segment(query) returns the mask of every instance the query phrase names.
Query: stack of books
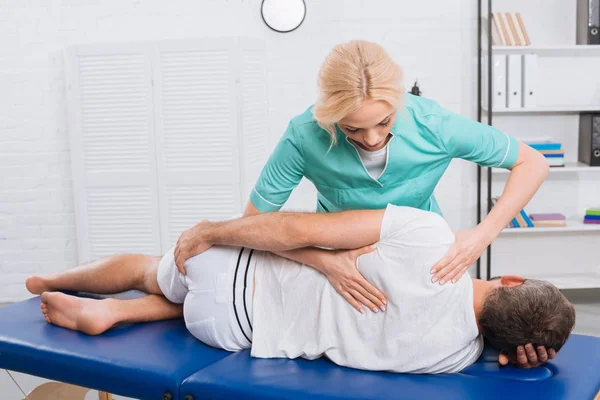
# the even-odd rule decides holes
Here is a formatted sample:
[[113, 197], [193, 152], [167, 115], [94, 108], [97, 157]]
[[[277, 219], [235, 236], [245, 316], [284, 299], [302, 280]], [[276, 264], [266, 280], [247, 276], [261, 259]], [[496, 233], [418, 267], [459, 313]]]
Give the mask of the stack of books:
[[492, 13], [492, 44], [499, 46], [523, 46], [530, 45], [531, 42], [520, 13], [497, 13]]
[[587, 209], [586, 212], [584, 219], [584, 224], [600, 224], [600, 208], [590, 208], [592, 209]]
[[548, 141], [542, 141], [540, 142], [527, 142], [526, 144], [542, 153], [548, 162], [551, 167], [564, 167], [565, 164], [564, 159], [565, 154], [563, 149], [561, 143]]
[[[505, 228], [527, 228], [534, 227], [534, 224], [523, 208], [518, 215], [514, 217], [511, 221]], [[490, 200], [492, 200], [492, 206], [495, 206], [499, 198], [500, 197], [494, 197]]]
[[511, 220], [511, 221], [507, 227], [508, 228], [530, 228], [535, 226], [534, 223], [531, 218], [526, 214], [525, 210], [521, 210], [517, 216]]
[[[562, 214], [555, 213], [543, 214], [527, 214], [523, 208], [511, 221], [506, 228], [522, 228], [545, 227], [562, 227], [566, 226], [566, 217]], [[600, 208], [598, 209], [591, 209], [586, 211], [593, 213], [589, 215], [593, 218], [598, 218], [593, 222], [588, 223], [600, 223]], [[499, 198], [500, 197], [492, 197], [492, 206], [495, 206]]]
[[547, 214], [530, 214], [530, 218], [533, 222], [534, 227], [562, 227], [566, 226], [566, 218], [563, 214], [555, 213], [551, 213]]

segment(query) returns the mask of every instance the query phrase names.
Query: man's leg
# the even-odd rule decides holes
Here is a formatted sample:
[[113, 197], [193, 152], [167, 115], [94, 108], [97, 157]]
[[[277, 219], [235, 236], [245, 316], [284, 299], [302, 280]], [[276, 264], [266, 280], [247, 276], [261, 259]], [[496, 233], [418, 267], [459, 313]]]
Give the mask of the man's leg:
[[127, 323], [146, 322], [177, 318], [183, 316], [183, 305], [172, 303], [164, 297], [159, 295], [149, 295], [144, 297], [129, 300], [107, 299], [92, 299], [73, 296], [58, 292], [44, 292], [41, 297], [42, 301], [41, 308], [47, 322], [66, 328], [83, 332], [90, 335], [98, 335], [120, 323]]
[[[27, 279], [26, 286], [32, 294], [42, 294], [42, 311], [47, 321], [60, 326], [94, 335], [99, 334], [122, 322], [144, 322], [176, 318], [183, 315], [183, 305], [172, 303], [165, 298], [157, 282], [158, 265], [161, 258], [141, 255], [116, 255], [70, 269], [63, 272], [46, 276], [33, 276]], [[127, 300], [106, 299], [102, 300], [81, 298], [60, 293], [46, 293], [58, 290], [66, 290], [105, 294], [122, 292], [132, 289], [143, 291], [152, 295], [137, 299]]]
[[62, 290], [87, 292], [101, 294], [112, 294], [134, 289], [151, 294], [162, 294], [157, 283], [157, 270], [161, 257], [132, 254], [123, 254], [105, 258], [58, 273], [45, 276], [33, 276], [27, 279], [26, 284], [28, 290], [33, 294], [40, 294], [44, 292]]

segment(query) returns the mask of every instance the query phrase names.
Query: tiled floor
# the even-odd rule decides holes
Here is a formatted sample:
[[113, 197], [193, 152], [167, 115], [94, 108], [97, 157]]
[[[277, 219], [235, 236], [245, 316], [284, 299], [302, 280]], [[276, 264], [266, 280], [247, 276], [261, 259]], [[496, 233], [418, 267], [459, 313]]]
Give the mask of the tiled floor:
[[[577, 315], [577, 321], [574, 333], [596, 336], [600, 337], [600, 290], [571, 290], [564, 293], [575, 306]], [[25, 398], [5, 370], [0, 370], [0, 390], [2, 400], [20, 400]], [[43, 379], [18, 373], [12, 372], [10, 373], [25, 393], [28, 393], [40, 384], [48, 381]], [[86, 397], [86, 400], [94, 400], [98, 398], [96, 391], [90, 391]], [[115, 400], [126, 400], [126, 397], [115, 396]]]

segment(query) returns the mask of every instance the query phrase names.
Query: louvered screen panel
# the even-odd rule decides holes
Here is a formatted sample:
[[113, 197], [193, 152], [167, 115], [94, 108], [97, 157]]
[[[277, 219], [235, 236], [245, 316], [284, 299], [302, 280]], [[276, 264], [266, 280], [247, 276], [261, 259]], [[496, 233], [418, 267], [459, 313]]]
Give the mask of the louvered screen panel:
[[244, 161], [242, 183], [243, 192], [242, 197], [245, 203], [268, 157], [269, 152], [267, 87], [266, 86], [266, 53], [263, 44], [247, 40], [241, 42], [241, 83], [239, 88], [242, 101], [242, 119], [241, 134], [243, 159]]
[[96, 259], [118, 253], [138, 253], [152, 255], [158, 255], [154, 243], [153, 221], [151, 217], [153, 213], [151, 201], [152, 195], [149, 187], [144, 188], [136, 187], [128, 188], [98, 187], [90, 190], [87, 198], [90, 247], [91, 259]]
[[169, 221], [170, 225], [169, 240], [170, 245], [175, 244], [181, 233], [195, 223], [199, 222], [204, 218], [209, 218], [212, 220], [222, 220], [230, 218], [235, 207], [237, 199], [229, 186], [204, 184], [206, 185], [190, 185], [174, 187], [167, 187], [168, 202], [170, 206], [169, 211]]
[[82, 129], [84, 158], [86, 172], [94, 173], [107, 171], [120, 172], [128, 171], [147, 172], [150, 168], [150, 155], [151, 151], [149, 142], [147, 77], [144, 73], [146, 60], [144, 54], [123, 55], [88, 55], [79, 57], [79, 63], [81, 106], [81, 125]]
[[163, 228], [163, 252], [174, 244], [181, 233], [203, 219], [221, 219], [240, 212], [239, 199], [240, 168], [237, 136], [238, 117], [235, 76], [232, 68], [234, 40], [201, 40], [193, 41], [163, 43], [156, 51], [155, 88], [159, 175], [159, 193], [161, 205], [161, 224]]
[[154, 137], [150, 53], [144, 45], [86, 46], [73, 48], [69, 53], [69, 111], [71, 118], [70, 129], [78, 238], [78, 259], [82, 262], [120, 252], [160, 253], [160, 246], [157, 185], [156, 180], [156, 159]]

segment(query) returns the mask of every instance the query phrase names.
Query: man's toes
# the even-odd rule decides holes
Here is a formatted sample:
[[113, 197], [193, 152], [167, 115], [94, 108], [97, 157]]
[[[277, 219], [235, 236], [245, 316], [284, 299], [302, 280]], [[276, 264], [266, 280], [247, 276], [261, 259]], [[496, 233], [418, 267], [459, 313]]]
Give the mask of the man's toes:
[[47, 292], [43, 292], [41, 295], [41, 300], [43, 304], [47, 304], [48, 300], [48, 297], [49, 293]]

